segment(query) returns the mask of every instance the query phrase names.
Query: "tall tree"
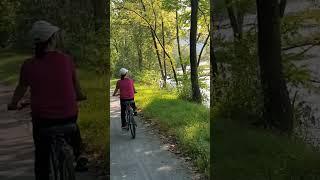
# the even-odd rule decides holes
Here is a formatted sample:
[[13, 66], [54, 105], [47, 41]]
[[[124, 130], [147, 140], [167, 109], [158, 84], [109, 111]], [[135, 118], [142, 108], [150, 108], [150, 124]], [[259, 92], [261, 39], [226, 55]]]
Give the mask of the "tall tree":
[[191, 75], [192, 93], [192, 97], [193, 101], [201, 103], [201, 94], [199, 84], [198, 74], [197, 61], [196, 47], [197, 43], [197, 26], [198, 16], [197, 18], [199, 5], [198, 2], [198, 0], [191, 0], [191, 19], [190, 38], [190, 61]]
[[[214, 13], [214, 0], [210, 0], [210, 29], [209, 33], [210, 37], [210, 80], [210, 109], [212, 109], [213, 109], [214, 105], [214, 88], [215, 80], [217, 73], [217, 65], [216, 58], [214, 50], [214, 22], [215, 18]], [[210, 146], [213, 147], [213, 139], [215, 131], [213, 130], [214, 126], [213, 123], [214, 119], [212, 117], [210, 120]], [[211, 147], [210, 164], [210, 171], [211, 173], [214, 172], [214, 166], [211, 165], [214, 164], [213, 151]], [[211, 110], [210, 111], [210, 113], [213, 113], [215, 111]]]
[[213, 102], [214, 98], [213, 96], [214, 94], [214, 85], [215, 81], [218, 71], [217, 62], [214, 49], [214, 23], [215, 17], [214, 4], [214, 0], [210, 0], [210, 27], [209, 31], [210, 41], [210, 78], [210, 105], [212, 108], [214, 101]]
[[[111, 36], [110, 27], [110, 1], [106, 1], [105, 4], [105, 10], [104, 8], [105, 16], [105, 20], [101, 23], [103, 23], [103, 27], [105, 27], [106, 46], [106, 54], [105, 58], [106, 64], [106, 73], [105, 78], [106, 76], [106, 82], [110, 82], [111, 72], [110, 74], [111, 65], [110, 67], [111, 53], [110, 40]], [[106, 162], [109, 162], [110, 162], [110, 147], [108, 147], [107, 150], [109, 152], [106, 152]], [[106, 106], [106, 117], [110, 117], [110, 107], [108, 103]], [[108, 175], [110, 175], [110, 164], [108, 163], [107, 164], [106, 170]], [[106, 91], [105, 96], [106, 98], [110, 97], [110, 91]], [[110, 89], [110, 84], [108, 83], [106, 83], [106, 89]], [[109, 138], [111, 137], [107, 137], [105, 138]], [[110, 118], [105, 118], [108, 119]]]
[[186, 74], [186, 69], [184, 64], [182, 60], [181, 49], [180, 40], [179, 27], [180, 29], [179, 24], [178, 8], [178, 6], [176, 10], [175, 9], [176, 25], [176, 37], [177, 41], [178, 55], [182, 71], [183, 71], [183, 74]]
[[278, 128], [279, 129], [284, 132], [292, 132], [293, 126], [293, 113], [286, 84], [283, 73], [281, 50], [280, 18], [280, 8], [278, 0], [257, 0], [258, 28], [258, 51], [260, 67], [260, 73], [264, 99], [264, 118], [266, 125]]

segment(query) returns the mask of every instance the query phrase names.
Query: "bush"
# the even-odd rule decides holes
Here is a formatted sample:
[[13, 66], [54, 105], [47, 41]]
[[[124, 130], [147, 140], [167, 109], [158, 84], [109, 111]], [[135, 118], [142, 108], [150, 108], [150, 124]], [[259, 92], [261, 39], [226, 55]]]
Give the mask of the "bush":
[[[220, 113], [227, 117], [232, 117], [242, 119], [254, 118], [255, 119], [260, 118], [262, 114], [263, 101], [261, 91], [259, 75], [258, 69], [256, 43], [256, 37], [248, 33], [242, 41], [234, 43], [224, 44], [224, 52], [233, 52], [226, 56], [224, 60], [225, 63], [220, 65], [219, 70], [220, 74], [213, 88], [215, 89], [214, 93], [215, 102], [218, 102], [219, 106]], [[221, 66], [226, 68], [225, 72], [223, 72], [223, 68]], [[222, 74], [225, 73], [225, 78]]]
[[[192, 99], [192, 87], [191, 80], [189, 75], [183, 75], [181, 79], [180, 78], [180, 83], [177, 89], [178, 91], [178, 98], [184, 100], [191, 101]], [[199, 85], [201, 90], [210, 88], [209, 87], [206, 83], [199, 80]], [[202, 92], [201, 95], [202, 95], [202, 99], [203, 101], [208, 100], [208, 98], [204, 92]]]
[[142, 70], [144, 71], [136, 72], [132, 77], [136, 80], [146, 85], [155, 86], [159, 86], [159, 85], [161, 78], [161, 77], [158, 71], [154, 70]]

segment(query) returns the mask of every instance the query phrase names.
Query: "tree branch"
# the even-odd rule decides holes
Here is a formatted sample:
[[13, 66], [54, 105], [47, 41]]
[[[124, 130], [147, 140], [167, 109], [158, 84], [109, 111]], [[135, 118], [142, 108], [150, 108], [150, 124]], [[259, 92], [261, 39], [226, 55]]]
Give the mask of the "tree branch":
[[310, 79], [309, 81], [313, 83], [319, 83], [320, 85], [320, 81], [318, 80]]
[[320, 45], [320, 41], [315, 41], [317, 42], [312, 41], [314, 42], [304, 42], [299, 44], [295, 44], [287, 47], [283, 47], [282, 50], [283, 51], [285, 51], [300, 47], [308, 46], [312, 46], [311, 47], [310, 49], [315, 46], [316, 46]]
[[202, 47], [198, 57], [197, 67], [199, 67], [200, 62], [203, 51], [207, 43], [210, 36], [210, 34], [208, 34], [206, 38], [203, 46]]

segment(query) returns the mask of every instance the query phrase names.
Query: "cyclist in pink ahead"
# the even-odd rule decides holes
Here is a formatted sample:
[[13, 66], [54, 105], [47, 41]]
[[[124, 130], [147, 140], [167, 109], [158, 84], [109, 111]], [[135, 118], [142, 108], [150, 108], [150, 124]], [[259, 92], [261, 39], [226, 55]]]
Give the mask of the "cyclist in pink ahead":
[[[128, 77], [128, 70], [124, 68], [122, 68], [121, 67], [120, 72], [121, 79], [117, 81], [116, 87], [114, 92], [113, 95], [115, 97], [119, 89], [120, 91], [120, 95], [121, 113], [121, 118], [122, 128], [126, 130], [127, 126], [125, 118], [125, 107], [126, 109], [125, 102], [128, 101], [134, 101], [134, 94], [136, 93], [134, 86], [134, 81]], [[131, 105], [134, 111], [134, 115], [137, 115], [135, 102], [134, 104], [134, 102]]]

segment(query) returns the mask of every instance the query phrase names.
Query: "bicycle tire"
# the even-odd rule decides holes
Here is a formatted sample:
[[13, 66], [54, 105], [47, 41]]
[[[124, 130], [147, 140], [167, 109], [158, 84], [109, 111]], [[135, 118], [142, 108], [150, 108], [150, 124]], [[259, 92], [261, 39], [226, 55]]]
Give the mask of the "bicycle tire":
[[130, 127], [130, 119], [129, 121], [130, 116], [128, 111], [126, 111], [126, 122], [127, 126], [128, 126], [126, 130], [129, 131]]
[[75, 173], [73, 163], [74, 162], [72, 148], [65, 142], [63, 143], [65, 143], [62, 149], [63, 153], [62, 151], [63, 158], [62, 162], [60, 162], [62, 166], [61, 167], [61, 171], [62, 176], [61, 180], [75, 180]]
[[53, 151], [55, 151], [54, 149], [54, 145], [51, 145], [50, 152], [50, 158], [49, 156], [50, 166], [49, 179], [52, 180], [57, 180], [59, 179], [58, 164], [56, 156], [55, 157], [56, 153]]
[[135, 139], [136, 135], [136, 126], [135, 125], [133, 116], [132, 115], [128, 118], [132, 119], [130, 121], [130, 126], [129, 126], [132, 137], [132, 139]]
[[72, 148], [67, 142], [64, 137], [57, 135], [53, 137], [51, 137], [52, 142], [50, 148], [50, 155], [49, 159], [50, 163], [50, 180], [75, 180], [75, 173], [73, 163], [73, 152]]

